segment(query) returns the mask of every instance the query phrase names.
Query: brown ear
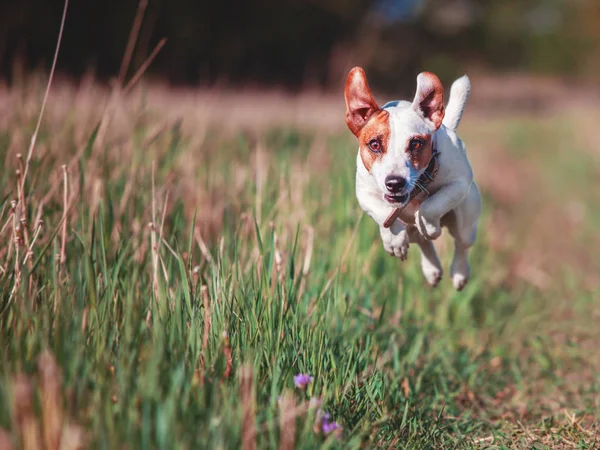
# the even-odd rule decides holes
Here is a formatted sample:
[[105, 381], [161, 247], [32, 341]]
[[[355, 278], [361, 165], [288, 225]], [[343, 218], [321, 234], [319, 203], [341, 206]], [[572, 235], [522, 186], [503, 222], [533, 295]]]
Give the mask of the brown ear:
[[412, 106], [423, 118], [430, 121], [436, 130], [441, 126], [445, 112], [443, 102], [443, 87], [438, 77], [432, 73], [428, 72], [423, 72], [417, 76], [417, 91]]
[[368, 85], [365, 73], [363, 69], [359, 67], [355, 67], [350, 71], [345, 84], [346, 118], [346, 122], [349, 129], [357, 136], [372, 115], [380, 109], [375, 101]]

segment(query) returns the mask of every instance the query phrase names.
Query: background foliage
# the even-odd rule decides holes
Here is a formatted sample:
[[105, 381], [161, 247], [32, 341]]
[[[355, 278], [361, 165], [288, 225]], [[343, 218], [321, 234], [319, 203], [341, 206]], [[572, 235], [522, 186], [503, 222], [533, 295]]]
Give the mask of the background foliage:
[[[276, 85], [295, 88], [305, 85], [329, 86], [338, 83], [351, 65], [361, 64], [367, 67], [374, 83], [381, 88], [396, 88], [414, 76], [413, 72], [424, 68], [451, 77], [471, 66], [573, 75], [593, 76], [598, 70], [597, 58], [592, 57], [600, 48], [600, 4], [594, 0], [343, 0], [273, 0], [235, 1], [149, 0], [135, 58], [138, 65], [161, 38], [169, 40], [152, 67], [152, 72], [175, 83], [230, 86], [243, 84]], [[72, 1], [59, 66], [62, 72], [78, 76], [91, 68], [102, 78], [117, 73], [137, 6], [138, 0], [109, 0], [105, 1]], [[8, 0], [0, 4], [0, 75], [7, 77], [13, 74], [15, 63], [25, 70], [50, 66], [63, 0]]]

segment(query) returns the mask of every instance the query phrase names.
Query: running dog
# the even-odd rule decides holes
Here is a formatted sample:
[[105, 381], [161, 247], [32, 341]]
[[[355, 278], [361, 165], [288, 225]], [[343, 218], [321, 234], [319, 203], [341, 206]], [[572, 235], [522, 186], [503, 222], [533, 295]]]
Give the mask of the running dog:
[[443, 101], [443, 86], [436, 75], [426, 72], [418, 74], [416, 94], [413, 101], [392, 101], [379, 108], [370, 90], [363, 68], [355, 67], [350, 71], [345, 85], [346, 123], [351, 132], [357, 137], [359, 145], [357, 157], [356, 194], [360, 206], [379, 226], [384, 249], [392, 255], [406, 261], [409, 243], [416, 243], [421, 249], [421, 267], [427, 282], [434, 287], [441, 281], [443, 271], [432, 241], [441, 236], [441, 226], [446, 227], [454, 239], [455, 249], [450, 271], [454, 287], [458, 290], [465, 288], [470, 276], [468, 250], [476, 240], [478, 220], [481, 212], [481, 199], [466, 152], [465, 146], [456, 133], [470, 90], [470, 81], [466, 75], [455, 81], [451, 88], [449, 101], [445, 109]]

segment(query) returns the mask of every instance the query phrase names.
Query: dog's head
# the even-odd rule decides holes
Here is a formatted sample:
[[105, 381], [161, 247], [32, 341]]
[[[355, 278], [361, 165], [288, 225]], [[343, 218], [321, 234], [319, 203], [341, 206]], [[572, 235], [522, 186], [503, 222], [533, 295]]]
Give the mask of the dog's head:
[[365, 168], [374, 178], [386, 201], [395, 205], [405, 205], [419, 178], [428, 166], [432, 156], [432, 142], [434, 133], [438, 130], [444, 117], [443, 94], [443, 87], [438, 77], [431, 73], [425, 72], [418, 75], [416, 95], [412, 103], [406, 101], [394, 102], [393, 106], [380, 108], [375, 101], [368, 85], [365, 73], [362, 68], [356, 67], [350, 71], [345, 85], [346, 123], [359, 142], [360, 155]]

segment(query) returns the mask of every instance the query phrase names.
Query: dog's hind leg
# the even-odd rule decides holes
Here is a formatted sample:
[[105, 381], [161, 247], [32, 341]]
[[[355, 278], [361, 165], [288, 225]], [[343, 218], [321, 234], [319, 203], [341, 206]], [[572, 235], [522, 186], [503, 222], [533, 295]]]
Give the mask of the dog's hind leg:
[[468, 250], [475, 242], [477, 234], [477, 221], [479, 217], [481, 206], [478, 188], [474, 184], [465, 202], [445, 217], [443, 221], [455, 241], [455, 249], [453, 258], [450, 269], [453, 285], [459, 291], [463, 289], [468, 282], [470, 275], [470, 267], [468, 257]]
[[461, 237], [455, 237], [455, 247], [454, 254], [450, 269], [453, 285], [459, 291], [463, 289], [468, 282], [470, 275], [470, 265], [468, 259], [468, 250], [474, 243], [476, 235], [476, 225], [473, 230], [470, 232], [472, 237], [463, 238]]
[[407, 229], [410, 241], [415, 243], [420, 247], [421, 253], [421, 265], [422, 271], [428, 283], [429, 284], [434, 287], [438, 285], [442, 277], [443, 271], [441, 264], [432, 241], [428, 240], [421, 235], [416, 227], [410, 225]]

